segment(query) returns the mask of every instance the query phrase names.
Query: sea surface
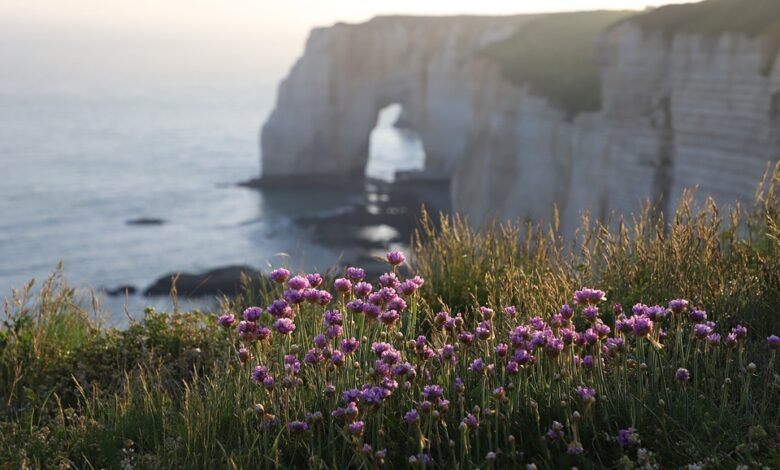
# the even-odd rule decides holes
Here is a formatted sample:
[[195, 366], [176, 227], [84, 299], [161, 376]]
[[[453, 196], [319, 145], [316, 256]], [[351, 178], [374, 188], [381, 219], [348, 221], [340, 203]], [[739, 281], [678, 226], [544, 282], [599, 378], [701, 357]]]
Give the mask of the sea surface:
[[[159, 277], [171, 272], [200, 272], [220, 266], [241, 264], [263, 269], [283, 263], [294, 268], [325, 269], [339, 260], [340, 250], [317, 243], [310, 232], [291, 222], [292, 217], [336, 211], [352, 203], [356, 195], [334, 191], [316, 192], [297, 188], [269, 193], [236, 185], [260, 174], [258, 133], [270, 109], [238, 92], [232, 93], [110, 99], [52, 94], [41, 96], [0, 96], [0, 299], [32, 278], [42, 280], [62, 261], [66, 280], [83, 293], [130, 284], [141, 291]], [[372, 135], [368, 175], [390, 180], [395, 170], [420, 168], [425, 157], [418, 138], [391, 126], [400, 109], [396, 105], [381, 113], [378, 125]], [[144, 306], [169, 307], [169, 299], [132, 296], [128, 298], [100, 296], [112, 324], [124, 324], [128, 317], [139, 317]], [[162, 225], [128, 225], [129, 219], [162, 218]], [[182, 301], [182, 306], [203, 306], [208, 300]], [[271, 88], [262, 93], [272, 98], [274, 92]]]

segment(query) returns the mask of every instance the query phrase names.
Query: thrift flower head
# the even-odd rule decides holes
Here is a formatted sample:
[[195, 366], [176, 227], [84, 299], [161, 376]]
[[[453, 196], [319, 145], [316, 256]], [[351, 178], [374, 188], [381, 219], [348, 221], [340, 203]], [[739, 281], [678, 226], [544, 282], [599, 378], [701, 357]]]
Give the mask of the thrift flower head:
[[382, 312], [379, 317], [380, 322], [388, 326], [394, 325], [400, 318], [400, 314], [395, 310], [387, 310], [389, 311]]
[[262, 382], [265, 378], [269, 377], [268, 368], [264, 366], [256, 366], [253, 370], [251, 376], [252, 380], [258, 382]]
[[476, 336], [480, 339], [485, 340], [490, 338], [492, 329], [490, 322], [486, 321], [481, 321], [475, 330]]
[[747, 337], [747, 328], [741, 325], [736, 325], [738, 326], [734, 327], [732, 331], [736, 334], [737, 338], [741, 340]]
[[241, 363], [244, 364], [250, 359], [251, 355], [250, 351], [246, 348], [243, 347], [238, 350], [237, 355], [238, 358]]
[[686, 369], [684, 368], [680, 368], [676, 371], [675, 376], [676, 380], [677, 380], [684, 383], [689, 381], [690, 379], [690, 372]]
[[583, 402], [588, 403], [592, 403], [595, 399], [595, 395], [596, 393], [594, 388], [588, 387], [578, 386], [576, 390], [577, 395]]
[[419, 414], [417, 410], [413, 409], [405, 413], [404, 417], [404, 421], [408, 424], [413, 424], [419, 422]]
[[349, 424], [348, 426], [348, 430], [350, 434], [354, 436], [358, 436], [362, 434], [364, 430], [366, 424], [362, 421], [356, 421], [354, 422]]
[[517, 312], [517, 311], [515, 306], [506, 306], [508, 307], [504, 307], [503, 311], [507, 316], [512, 317], [516, 316]]
[[593, 305], [589, 305], [583, 309], [583, 317], [590, 322], [594, 322], [598, 319], [599, 315], [599, 309]]
[[712, 329], [709, 325], [702, 323], [694, 325], [693, 333], [695, 337], [699, 339], [703, 339], [709, 335], [712, 331]]
[[288, 430], [292, 433], [302, 433], [308, 430], [309, 428], [308, 424], [303, 421], [290, 421], [287, 426]]
[[359, 342], [356, 338], [352, 337], [348, 339], [344, 339], [341, 344], [341, 348], [343, 353], [348, 354], [353, 353], [359, 346]]
[[485, 370], [485, 366], [484, 362], [482, 358], [477, 358], [470, 364], [469, 369], [471, 371], [477, 373], [481, 373]]
[[352, 284], [350, 280], [345, 278], [339, 278], [334, 281], [334, 287], [338, 292], [345, 293], [350, 292], [352, 288]]
[[720, 343], [721, 337], [721, 335], [717, 333], [710, 333], [706, 338], [706, 343], [712, 346], [716, 346]]
[[290, 289], [297, 290], [302, 290], [306, 288], [310, 287], [309, 281], [305, 277], [301, 276], [295, 276], [289, 280], [287, 284]]
[[401, 283], [398, 287], [399, 291], [404, 295], [410, 295], [414, 293], [418, 288], [417, 284], [410, 280], [406, 280]]
[[617, 441], [621, 448], [625, 448], [629, 447], [638, 443], [638, 436], [636, 433], [636, 429], [632, 427], [625, 429], [618, 430]]
[[318, 293], [318, 304], [324, 306], [330, 303], [332, 299], [332, 296], [328, 291], [324, 290], [320, 290]]
[[362, 281], [365, 277], [365, 273], [364, 269], [357, 267], [347, 267], [347, 277], [354, 281]]
[[562, 316], [564, 319], [569, 320], [573, 317], [574, 313], [574, 311], [568, 304], [564, 304], [560, 309], [559, 312]]
[[684, 299], [676, 299], [669, 302], [669, 309], [674, 313], [679, 314], [683, 312], [688, 308], [689, 302]]
[[298, 304], [302, 303], [305, 299], [304, 295], [302, 290], [287, 289], [283, 294], [284, 299], [290, 304]]
[[384, 287], [396, 288], [400, 285], [400, 281], [394, 273], [384, 273], [379, 278], [379, 283]]
[[589, 369], [593, 369], [594, 363], [594, 359], [592, 355], [587, 355], [582, 358], [582, 359], [581, 363], [584, 368]]
[[478, 428], [479, 424], [479, 422], [476, 416], [472, 414], [468, 414], [463, 420], [463, 422], [466, 426], [468, 429], [473, 430]]
[[272, 304], [267, 307], [266, 311], [273, 316], [278, 317], [284, 317], [289, 318], [293, 316], [293, 313], [287, 301], [279, 299], [280, 300], [275, 300]]
[[233, 314], [224, 314], [219, 317], [218, 321], [218, 325], [226, 328], [230, 327], [235, 323], [236, 319], [235, 315]]
[[361, 299], [355, 299], [347, 303], [346, 307], [349, 311], [354, 313], [358, 313], [362, 312], [364, 303]]
[[640, 316], [638, 317], [632, 317], [633, 321], [633, 325], [632, 329], [634, 334], [638, 337], [644, 337], [649, 335], [653, 327], [653, 323], [650, 319], [645, 316]]
[[474, 339], [474, 334], [466, 331], [464, 331], [458, 335], [458, 338], [460, 342], [467, 345], [473, 343]]
[[552, 338], [545, 344], [545, 352], [551, 356], [557, 357], [559, 353], [563, 350], [564, 344], [562, 340], [558, 338]]
[[780, 349], [780, 338], [776, 335], [769, 335], [771, 336], [767, 337], [767, 342], [768, 346], [772, 349]]
[[308, 282], [311, 288], [317, 288], [322, 284], [323, 280], [322, 276], [320, 274], [316, 273], [306, 274], [306, 279]]
[[397, 296], [388, 301], [386, 307], [390, 310], [395, 310], [401, 312], [406, 309], [407, 305], [406, 301], [402, 298]]
[[262, 313], [262, 309], [258, 307], [250, 307], [243, 311], [243, 315], [244, 320], [249, 321], [255, 321], [259, 318]]
[[457, 393], [462, 394], [465, 390], [465, 385], [461, 378], [460, 377], [456, 377], [454, 381], [454, 389], [455, 389]]
[[331, 310], [323, 312], [323, 326], [327, 326], [336, 324], [341, 325], [343, 324], [341, 313], [337, 310]]
[[365, 282], [358, 282], [354, 287], [355, 294], [361, 297], [365, 297], [371, 293], [374, 287], [369, 283]]
[[281, 334], [291, 334], [296, 328], [296, 326], [292, 320], [288, 318], [280, 318], [273, 323], [273, 327]]
[[399, 251], [392, 251], [387, 253], [386, 258], [387, 262], [392, 265], [395, 266], [402, 264], [406, 259], [403, 253]]
[[557, 421], [553, 421], [549, 429], [545, 434], [548, 439], [552, 441], [557, 441], [555, 440], [563, 439], [564, 435], [564, 425]]
[[433, 401], [443, 397], [443, 387], [439, 385], [434, 384], [432, 385], [425, 385], [422, 392], [424, 397], [429, 400]]
[[286, 281], [290, 274], [288, 270], [284, 268], [277, 268], [271, 272], [271, 279], [275, 282], [280, 284]]
[[576, 291], [574, 295], [574, 303], [581, 305], [596, 305], [601, 302], [606, 300], [606, 295], [604, 291], [584, 287], [580, 290]]
[[698, 323], [703, 322], [707, 320], [707, 315], [705, 311], [697, 309], [693, 309], [689, 314], [689, 318], [691, 322]]
[[664, 319], [667, 315], [667, 310], [663, 307], [656, 305], [655, 306], [647, 307], [646, 312], [647, 317], [654, 321], [660, 321]]

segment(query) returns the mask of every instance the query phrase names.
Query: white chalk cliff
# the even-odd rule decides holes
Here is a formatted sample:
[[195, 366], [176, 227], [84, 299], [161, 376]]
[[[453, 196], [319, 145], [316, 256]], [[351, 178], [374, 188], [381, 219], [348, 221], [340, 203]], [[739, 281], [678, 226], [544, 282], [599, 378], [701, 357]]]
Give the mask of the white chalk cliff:
[[780, 67], [761, 39], [730, 31], [719, 35], [687, 33], [668, 34], [643, 28], [629, 19], [605, 30], [593, 47], [601, 74], [601, 110], [577, 113], [573, 118], [549, 99], [526, 86], [509, 81], [495, 61], [479, 53], [489, 44], [505, 39], [533, 22], [538, 16], [433, 18], [381, 17], [359, 25], [341, 25], [313, 30], [303, 54], [279, 88], [277, 106], [262, 129], [263, 179], [305, 175], [338, 176], [363, 174], [367, 159], [369, 135], [383, 106], [400, 102], [413, 128], [420, 134], [426, 153], [426, 174], [451, 179], [452, 206], [476, 224], [491, 218], [550, 220], [554, 205], [560, 209], [562, 228], [569, 231], [578, 224], [580, 212], [590, 208], [599, 217], [637, 211], [644, 200], [659, 201], [668, 210], [686, 187], [700, 186], [700, 195], [711, 195], [719, 202], [751, 199], [768, 162], [780, 159]]

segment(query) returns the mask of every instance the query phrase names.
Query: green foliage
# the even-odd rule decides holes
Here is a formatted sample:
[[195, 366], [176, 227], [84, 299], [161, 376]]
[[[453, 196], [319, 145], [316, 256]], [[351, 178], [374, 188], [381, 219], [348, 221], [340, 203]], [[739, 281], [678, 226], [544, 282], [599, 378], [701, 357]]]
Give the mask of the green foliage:
[[482, 51], [484, 55], [497, 61], [504, 75], [511, 81], [519, 85], [528, 85], [531, 92], [545, 97], [572, 116], [582, 112], [599, 110], [601, 106], [601, 90], [600, 69], [595, 56], [598, 38], [607, 27], [631, 14], [627, 11], [594, 11], [543, 15], [521, 27], [519, 31], [506, 40], [491, 44]]
[[676, 34], [699, 34], [714, 36], [726, 33], [736, 33], [764, 40], [766, 45], [766, 53], [763, 73], [769, 73], [780, 50], [780, 2], [773, 0], [707, 0], [702, 2], [665, 6], [631, 17], [630, 21], [639, 25], [647, 32], [660, 31], [669, 39]]

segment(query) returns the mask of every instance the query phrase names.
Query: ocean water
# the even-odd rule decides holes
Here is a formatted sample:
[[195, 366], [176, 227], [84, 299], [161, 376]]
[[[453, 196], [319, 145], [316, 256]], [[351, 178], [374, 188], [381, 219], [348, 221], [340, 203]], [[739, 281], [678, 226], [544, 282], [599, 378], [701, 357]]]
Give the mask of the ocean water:
[[[244, 264], [260, 269], [284, 263], [295, 268], [328, 268], [340, 258], [339, 250], [318, 244], [311, 234], [291, 222], [292, 217], [336, 210], [353, 202], [356, 195], [336, 192], [312, 194], [294, 189], [278, 192], [261, 192], [236, 185], [259, 174], [258, 130], [269, 109], [237, 93], [219, 96], [207, 95], [133, 99], [94, 99], [68, 95], [0, 99], [0, 297], [7, 297], [13, 287], [20, 287], [31, 278], [42, 279], [62, 260], [67, 281], [85, 291], [130, 284], [142, 290], [167, 272], [200, 272], [223, 265]], [[391, 128], [398, 107], [384, 111], [372, 136], [368, 174], [389, 179], [395, 169], [421, 168], [424, 155], [418, 139], [408, 133]], [[167, 299], [151, 299], [136, 295], [128, 299], [103, 297], [103, 305], [116, 325], [125, 322], [125, 306], [132, 317], [140, 314], [144, 306], [169, 307]], [[143, 217], [164, 219], [163, 225], [142, 226], [128, 225], [126, 221]], [[190, 301], [190, 305], [203, 305], [203, 301]]]

